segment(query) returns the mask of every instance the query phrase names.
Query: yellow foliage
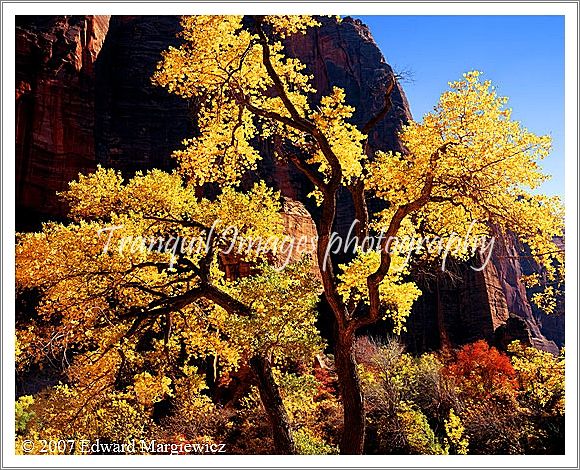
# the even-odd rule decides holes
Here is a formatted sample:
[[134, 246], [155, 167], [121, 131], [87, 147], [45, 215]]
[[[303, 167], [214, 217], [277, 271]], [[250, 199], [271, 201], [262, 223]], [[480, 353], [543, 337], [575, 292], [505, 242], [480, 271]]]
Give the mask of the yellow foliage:
[[148, 372], [144, 372], [134, 376], [134, 384], [133, 388], [138, 402], [145, 406], [151, 406], [159, 401], [168, 395], [172, 395], [171, 390], [169, 387], [171, 383], [171, 378], [160, 376], [153, 376]]
[[559, 356], [531, 347], [526, 347], [519, 341], [514, 341], [509, 345], [508, 350], [512, 355], [511, 362], [518, 375], [521, 387], [520, 399], [526, 404], [537, 409], [562, 415], [565, 411], [565, 367], [564, 348]]
[[[527, 244], [536, 260], [545, 267], [548, 280], [555, 280], [557, 266], [562, 266], [563, 254], [554, 243], [554, 237], [562, 236], [564, 227], [563, 208], [559, 198], [529, 193], [548, 178], [541, 170], [538, 162], [548, 156], [551, 146], [550, 136], [538, 136], [511, 119], [511, 110], [506, 108], [507, 98], [498, 96], [490, 81], [481, 81], [479, 71], [465, 73], [462, 80], [450, 83], [451, 90], [443, 93], [434, 111], [425, 115], [422, 122], [410, 122], [399, 135], [408, 153], [378, 152], [376, 158], [367, 165], [366, 188], [388, 202], [389, 209], [382, 212], [374, 225], [375, 229], [386, 229], [398, 208], [420, 201], [418, 207], [412, 210], [412, 226], [402, 226], [404, 235], [433, 235], [441, 238], [444, 246], [455, 236], [475, 240], [495, 234], [491, 229], [515, 233], [520, 240]], [[472, 243], [453, 244], [452, 256], [458, 259], [466, 259], [474, 253]], [[552, 304], [548, 301], [538, 298], [550, 312]], [[423, 251], [420, 255], [429, 256]]]
[[[262, 61], [263, 46], [257, 35], [242, 28], [242, 16], [199, 16], [182, 17], [182, 36], [186, 43], [179, 48], [171, 47], [163, 53], [163, 57], [153, 78], [154, 82], [167, 88], [169, 92], [188, 98], [196, 98], [200, 106], [197, 118], [200, 137], [184, 140], [185, 149], [174, 152], [180, 164], [180, 170], [192, 184], [199, 185], [209, 182], [216, 182], [222, 185], [238, 184], [242, 175], [253, 168], [261, 157], [250, 141], [256, 134], [256, 119], [244, 104], [248, 102], [265, 110], [285, 113], [279, 97], [270, 97], [264, 92], [273, 84]], [[304, 66], [299, 60], [284, 57], [282, 45], [278, 40], [267, 45], [270, 51], [273, 68], [280, 77], [292, 103], [305, 113], [308, 109], [305, 93], [313, 91], [309, 83], [310, 77], [302, 73]], [[265, 16], [262, 21], [269, 23], [280, 37], [303, 32], [309, 27], [319, 25], [313, 18], [306, 16]]]
[[320, 26], [320, 23], [310, 16], [304, 15], [269, 15], [264, 18], [264, 20], [272, 25], [275, 32], [284, 38], [285, 37], [293, 34], [300, 33], [305, 34], [307, 27], [313, 27]]
[[[480, 72], [469, 72], [442, 95], [434, 112], [426, 115], [421, 123], [410, 122], [400, 134], [406, 153], [381, 152], [367, 159], [366, 136], [351, 121], [354, 111], [343, 89], [335, 87], [314, 109], [312, 79], [299, 59], [286, 57], [281, 39], [319, 25], [313, 17], [288, 15], [255, 17], [202, 15], [182, 17], [182, 45], [165, 50], [152, 81], [191, 102], [197, 113], [197, 133], [174, 152], [178, 170], [139, 172], [126, 183], [119, 172], [99, 167], [92, 175], [80, 175], [64, 194], [74, 224], [45, 223], [40, 233], [17, 234], [16, 281], [18, 292], [39, 291], [38, 319], [25, 322], [17, 331], [16, 354], [20, 368], [49, 360], [66, 364], [67, 384], [48, 389], [33, 403], [21, 400], [22, 413], [34, 412], [38, 423], [26, 432], [35, 440], [41, 425], [46, 436], [104, 437], [119, 442], [151, 430], [151, 407], [165, 397], [174, 395], [184, 402], [181, 413], [201, 416], [215, 407], [202, 393], [204, 382], [188, 363], [211, 356], [227, 372], [258, 353], [272, 358], [274, 364], [290, 360], [307, 361], [323, 346], [315, 326], [319, 284], [305, 262], [294, 263], [281, 272], [258, 263], [253, 274], [237, 281], [225, 280], [219, 256], [235, 238], [250, 247], [241, 257], [256, 264], [269, 256], [250, 242], [283, 236], [280, 195], [261, 181], [245, 192], [238, 189], [244, 175], [258, 167], [258, 139], [270, 139], [279, 158], [298, 158], [314, 172], [316, 200], [322, 205], [332, 202], [322, 188], [338, 170], [337, 187], [364, 181], [365, 190], [383, 199], [386, 209], [373, 217], [368, 227], [378, 232], [392, 226], [401, 210], [405, 212], [395, 231], [400, 238], [434, 234], [442, 238], [492, 236], [492, 227], [515, 233], [545, 267], [548, 281], [563, 271], [563, 256], [552, 240], [563, 233], [563, 209], [558, 199], [529, 193], [547, 179], [537, 163], [550, 153], [550, 137], [535, 135], [513, 120], [505, 98], [498, 96], [489, 81], [480, 81]], [[563, 359], [549, 359], [512, 344], [515, 368], [523, 372], [525, 395], [537, 406], [563, 408]], [[408, 280], [407, 254], [403, 245], [392, 249], [390, 269], [379, 285], [380, 299], [399, 334], [420, 290]], [[379, 251], [358, 252], [353, 260], [340, 266], [337, 289], [345, 303], [368, 302], [368, 280], [381, 264]], [[397, 412], [412, 450], [427, 453], [443, 453], [423, 413], [404, 402]], [[286, 378], [286, 403], [296, 420], [311, 421], [316, 408], [309, 389], [303, 395], [291, 393], [293, 378]], [[206, 236], [212, 226], [219, 234], [210, 244], [207, 259], [203, 250], [184, 252], [177, 236], [192, 239]], [[447, 435], [459, 453], [467, 449], [462, 426], [453, 412], [446, 423]], [[411, 380], [416, 363], [403, 354], [394, 381]], [[330, 451], [307, 428], [298, 435], [305, 446]], [[554, 288], [534, 297], [548, 311], [553, 310]], [[452, 252], [460, 260], [473, 255], [474, 247], [465, 243]], [[198, 197], [205, 183], [218, 183], [212, 198]], [[562, 376], [544, 377], [544, 364], [552, 364]], [[224, 308], [224, 300], [246, 307], [243, 312]], [[236, 234], [220, 232], [234, 226]], [[420, 249], [414, 256], [429, 255]]]
[[311, 273], [309, 261], [305, 259], [291, 264], [279, 271], [268, 265], [261, 265], [260, 272], [253, 276], [247, 277], [235, 282], [228, 283], [223, 287], [232, 295], [251, 307], [255, 314], [251, 317], [229, 318], [229, 324], [222, 325], [223, 331], [229, 332], [241, 348], [250, 348], [248, 354], [259, 353], [267, 357], [272, 355], [275, 360], [283, 359], [307, 360], [322, 349], [323, 345], [315, 324], [317, 319], [316, 304], [318, 300], [319, 282]]
[[466, 455], [468, 452], [469, 439], [465, 436], [465, 429], [458, 415], [456, 415], [453, 409], [450, 409], [449, 414], [449, 419], [445, 421], [445, 429], [447, 436], [447, 445], [451, 447], [455, 454]]
[[[345, 104], [346, 95], [343, 89], [334, 87], [330, 95], [322, 97], [320, 109], [310, 115], [312, 120], [325, 135], [340, 164], [344, 181], [349, 182], [352, 178], [361, 176], [362, 170], [362, 163], [366, 157], [362, 143], [366, 136], [359, 131], [357, 127], [347, 122], [354, 112], [354, 107]], [[328, 176], [329, 171], [327, 159], [320, 150], [311, 157], [310, 162], [319, 164], [319, 171]]]
[[[379, 289], [381, 301], [386, 307], [386, 315], [394, 322], [394, 333], [399, 334], [405, 330], [404, 323], [411, 312], [412, 305], [421, 293], [415, 283], [402, 281], [408, 271], [404, 266], [404, 258], [400, 256], [393, 256], [393, 266], [387, 275], [380, 284]], [[366, 281], [369, 275], [376, 271], [380, 263], [380, 253], [376, 251], [369, 251], [365, 252], [359, 251], [356, 258], [349, 264], [339, 266], [342, 271], [338, 276], [339, 281], [338, 290], [345, 301], [357, 301], [362, 300], [368, 303], [368, 287]]]
[[404, 401], [399, 404], [399, 408], [397, 414], [404, 436], [410, 449], [414, 454], [443, 455], [446, 453], [437, 439], [427, 420], [426, 416], [414, 405]]

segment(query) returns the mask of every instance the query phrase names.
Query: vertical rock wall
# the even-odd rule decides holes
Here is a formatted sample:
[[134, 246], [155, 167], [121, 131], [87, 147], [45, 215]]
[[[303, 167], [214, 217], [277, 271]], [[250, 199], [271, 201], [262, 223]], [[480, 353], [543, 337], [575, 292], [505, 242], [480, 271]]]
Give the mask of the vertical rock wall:
[[94, 110], [95, 64], [108, 30], [109, 16], [65, 16], [61, 17], [18, 17], [16, 32], [16, 178], [17, 226], [22, 229], [32, 225], [42, 216], [63, 216], [63, 209], [56, 196], [56, 192], [62, 190], [67, 182], [77, 177], [79, 172], [84, 172], [95, 167], [94, 131], [95, 127]]

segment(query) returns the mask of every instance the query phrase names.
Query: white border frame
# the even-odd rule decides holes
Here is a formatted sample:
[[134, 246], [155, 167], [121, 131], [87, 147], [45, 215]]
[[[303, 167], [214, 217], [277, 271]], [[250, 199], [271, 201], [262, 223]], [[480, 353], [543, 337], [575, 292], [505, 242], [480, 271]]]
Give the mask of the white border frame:
[[[578, 468], [578, 400], [578, 319], [577, 277], [578, 151], [578, 4], [574, 2], [375, 2], [302, 2], [243, 2], [160, 3], [126, 2], [122, 3], [60, 2], [2, 2], [2, 166], [2, 290], [2, 379], [3, 383], [2, 462], [3, 468], [57, 467], [61, 468], [84, 467], [88, 464], [103, 467], [150, 468], [169, 467], [244, 467], [248, 468], [297, 467], [406, 467], [521, 467], [525, 468], [558, 467]], [[14, 322], [15, 302], [13, 293], [14, 279], [15, 201], [15, 103], [12, 98], [15, 88], [15, 15], [33, 14], [115, 14], [165, 15], [170, 14], [246, 14], [254, 12], [265, 14], [327, 14], [331, 8], [335, 14], [366, 15], [565, 15], [565, 158], [566, 246], [566, 309], [569, 313], [566, 319], [566, 452], [564, 456], [547, 455], [499, 456], [398, 456], [254, 456], [250, 455], [200, 456], [91, 456], [90, 460], [85, 456], [14, 456]]]

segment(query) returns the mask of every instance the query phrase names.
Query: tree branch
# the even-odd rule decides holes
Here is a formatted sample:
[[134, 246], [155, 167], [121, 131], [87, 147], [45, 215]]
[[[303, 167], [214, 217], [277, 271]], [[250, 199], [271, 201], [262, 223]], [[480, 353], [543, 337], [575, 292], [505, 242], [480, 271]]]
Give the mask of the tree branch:
[[372, 118], [364, 125], [361, 131], [364, 134], [368, 135], [371, 131], [388, 113], [392, 107], [391, 95], [395, 85], [395, 81], [391, 76], [391, 80], [389, 82], [385, 91], [385, 102], [383, 108]]
[[314, 186], [323, 192], [326, 190], [326, 184], [323, 179], [317, 171], [317, 170], [311, 167], [302, 159], [291, 150], [286, 150], [279, 135], [274, 138], [275, 151], [277, 152], [285, 158], [291, 161], [310, 181]]
[[263, 17], [259, 16], [254, 16], [256, 23], [256, 29], [262, 49], [262, 53], [263, 63], [271, 80], [272, 80], [277, 91], [285, 107], [296, 122], [307, 121], [300, 114], [297, 109], [289, 98], [283, 83], [280, 77], [274, 69], [271, 59], [271, 54], [267, 38], [261, 26], [262, 24]]
[[330, 167], [331, 171], [330, 180], [325, 187], [321, 218], [318, 227], [318, 237], [317, 256], [325, 295], [334, 313], [340, 328], [344, 327], [346, 320], [346, 308], [336, 288], [336, 280], [332, 263], [326, 258], [336, 214], [336, 196], [342, 180], [342, 171], [339, 159], [333, 151], [325, 135], [314, 123], [300, 115], [298, 111], [288, 96], [284, 84], [273, 66], [267, 37], [261, 27], [262, 17], [255, 17], [256, 29], [263, 52], [262, 57], [263, 63], [276, 91], [291, 117], [286, 117], [276, 113], [253, 107], [250, 103], [245, 103], [249, 110], [261, 116], [276, 120], [297, 129], [308, 133], [314, 138]]
[[354, 331], [363, 326], [374, 323], [378, 319], [380, 310], [380, 302], [379, 285], [388, 273], [391, 263], [390, 244], [397, 234], [403, 220], [407, 215], [418, 210], [422, 207], [430, 200], [431, 194], [434, 184], [434, 170], [436, 163], [444, 152], [451, 146], [457, 144], [454, 142], [446, 142], [432, 153], [430, 159], [430, 167], [426, 176], [426, 179], [418, 198], [397, 208], [390, 222], [384, 238], [381, 241], [381, 259], [379, 267], [376, 271], [367, 278], [367, 285], [369, 293], [369, 311], [367, 315], [354, 319], [352, 323], [349, 327]]

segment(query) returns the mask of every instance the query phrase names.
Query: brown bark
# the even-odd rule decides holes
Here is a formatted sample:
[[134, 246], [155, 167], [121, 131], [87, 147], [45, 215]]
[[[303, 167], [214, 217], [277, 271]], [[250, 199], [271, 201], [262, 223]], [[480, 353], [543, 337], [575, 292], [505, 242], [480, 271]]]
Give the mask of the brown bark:
[[363, 454], [365, 434], [365, 423], [366, 419], [363, 394], [354, 356], [354, 333], [347, 331], [339, 331], [336, 341], [335, 354], [335, 364], [339, 382], [340, 392], [344, 409], [343, 433], [340, 445], [340, 453], [348, 455]]
[[296, 448], [290, 427], [289, 419], [280, 394], [279, 389], [274, 379], [270, 362], [267, 358], [260, 356], [256, 356], [251, 359], [250, 364], [258, 382], [258, 387], [262, 403], [264, 407], [270, 423], [276, 453], [281, 455], [298, 453]]

